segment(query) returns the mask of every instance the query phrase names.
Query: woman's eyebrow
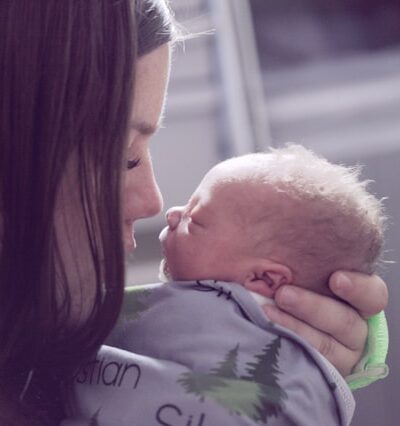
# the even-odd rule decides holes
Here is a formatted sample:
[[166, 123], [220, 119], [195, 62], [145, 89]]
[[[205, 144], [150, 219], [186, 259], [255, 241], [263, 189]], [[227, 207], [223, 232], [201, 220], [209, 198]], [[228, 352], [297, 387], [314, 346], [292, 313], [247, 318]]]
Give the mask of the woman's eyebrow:
[[146, 122], [144, 121], [133, 121], [131, 124], [131, 128], [135, 129], [136, 130], [143, 135], [147, 136], [152, 135], [157, 132], [159, 128], [159, 124], [154, 125]]

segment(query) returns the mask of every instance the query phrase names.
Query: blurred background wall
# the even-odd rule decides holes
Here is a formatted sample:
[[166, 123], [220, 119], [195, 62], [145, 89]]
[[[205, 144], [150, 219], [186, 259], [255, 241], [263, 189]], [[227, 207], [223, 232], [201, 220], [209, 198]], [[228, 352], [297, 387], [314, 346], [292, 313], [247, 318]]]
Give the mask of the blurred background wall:
[[[386, 259], [398, 260], [400, 245], [399, 213], [400, 209], [399, 175], [400, 160], [400, 2], [395, 0], [171, 0], [177, 19], [192, 33], [215, 29], [215, 33], [197, 37], [175, 48], [165, 125], [151, 144], [156, 173], [163, 193], [166, 208], [184, 203], [209, 168], [219, 161], [233, 155], [280, 145], [289, 141], [300, 143], [336, 162], [364, 165], [364, 177], [375, 181], [371, 188], [379, 197], [388, 197], [386, 204], [391, 223], [387, 233]], [[388, 264], [381, 274], [389, 286], [390, 300], [387, 312], [391, 344], [388, 360], [391, 371], [390, 377], [356, 393], [357, 406], [353, 426], [369, 425], [390, 426], [400, 423], [400, 333], [397, 326], [400, 322], [400, 265]], [[138, 250], [127, 261], [127, 284], [157, 281], [159, 259], [158, 234], [165, 223], [162, 215], [137, 225]]]

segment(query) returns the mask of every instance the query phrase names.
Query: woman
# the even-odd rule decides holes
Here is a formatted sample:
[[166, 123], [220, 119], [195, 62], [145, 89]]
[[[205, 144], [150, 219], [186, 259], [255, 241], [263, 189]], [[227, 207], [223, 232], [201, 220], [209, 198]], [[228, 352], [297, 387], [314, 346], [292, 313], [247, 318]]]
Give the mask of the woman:
[[[80, 364], [95, 353], [112, 328], [119, 314], [123, 293], [123, 240], [128, 250], [135, 248], [132, 226], [137, 219], [152, 216], [160, 211], [162, 202], [160, 193], [154, 178], [148, 143], [158, 126], [163, 106], [169, 71], [169, 45], [174, 36], [171, 14], [162, 0], [36, 0], [0, 1], [0, 228], [0, 425], [54, 425], [60, 421], [71, 398], [72, 376]], [[267, 311], [272, 318], [303, 335], [336, 365], [343, 374], [348, 374], [359, 359], [365, 344], [367, 326], [363, 320], [382, 309], [386, 303], [386, 287], [380, 278], [341, 273], [331, 279], [331, 288], [341, 298], [354, 307], [303, 291], [292, 294], [280, 293], [276, 299], [283, 311]]]

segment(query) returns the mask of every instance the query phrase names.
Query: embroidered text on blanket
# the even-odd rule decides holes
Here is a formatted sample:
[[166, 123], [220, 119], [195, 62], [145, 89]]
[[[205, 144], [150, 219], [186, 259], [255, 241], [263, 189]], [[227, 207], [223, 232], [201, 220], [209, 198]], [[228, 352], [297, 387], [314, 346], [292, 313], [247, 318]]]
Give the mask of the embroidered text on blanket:
[[132, 363], [126, 363], [111, 361], [109, 362], [105, 359], [95, 359], [83, 365], [78, 371], [74, 378], [78, 384], [94, 384], [107, 386], [131, 388], [132, 389], [136, 389], [140, 380], [141, 374], [141, 369], [139, 365]]

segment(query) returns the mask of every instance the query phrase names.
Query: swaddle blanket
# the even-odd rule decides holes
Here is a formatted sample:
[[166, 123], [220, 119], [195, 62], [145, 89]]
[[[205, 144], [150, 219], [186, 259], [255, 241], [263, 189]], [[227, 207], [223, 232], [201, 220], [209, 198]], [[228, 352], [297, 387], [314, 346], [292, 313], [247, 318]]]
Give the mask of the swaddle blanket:
[[75, 375], [77, 404], [70, 418], [62, 422], [62, 426], [94, 425], [107, 426], [188, 426], [301, 425], [312, 426], [349, 425], [354, 409], [354, 399], [345, 382], [332, 365], [302, 339], [290, 331], [269, 321], [250, 293], [239, 284], [216, 281], [198, 281], [194, 282], [176, 282], [135, 287], [127, 293], [123, 313], [107, 345], [102, 347], [96, 359], [83, 366]]

